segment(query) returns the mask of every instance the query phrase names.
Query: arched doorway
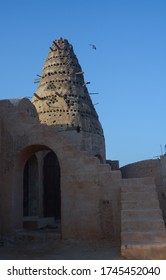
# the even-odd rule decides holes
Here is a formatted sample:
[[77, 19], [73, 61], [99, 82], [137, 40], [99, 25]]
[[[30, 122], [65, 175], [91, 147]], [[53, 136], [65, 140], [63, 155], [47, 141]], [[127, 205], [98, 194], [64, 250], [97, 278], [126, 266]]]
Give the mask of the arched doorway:
[[23, 227], [29, 229], [37, 229], [47, 227], [56, 228], [59, 232], [61, 229], [61, 201], [60, 178], [60, 166], [59, 161], [55, 153], [49, 149], [39, 149], [33, 153], [25, 163], [23, 174]]
[[38, 196], [37, 198], [38, 192], [38, 167], [36, 155], [32, 155], [27, 161], [24, 168], [23, 181], [23, 215], [26, 216], [33, 216], [37, 215], [38, 205]]
[[61, 202], [60, 181], [60, 167], [58, 159], [56, 155], [51, 150], [44, 158], [43, 170], [44, 182], [44, 216], [47, 217], [54, 217], [56, 221], [57, 220], [60, 220], [61, 216]]

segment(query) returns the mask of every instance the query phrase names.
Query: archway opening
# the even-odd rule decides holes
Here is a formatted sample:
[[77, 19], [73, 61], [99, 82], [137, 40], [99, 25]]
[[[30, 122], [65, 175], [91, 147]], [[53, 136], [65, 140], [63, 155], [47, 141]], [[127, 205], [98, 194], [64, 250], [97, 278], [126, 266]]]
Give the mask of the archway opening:
[[36, 155], [32, 155], [27, 161], [24, 168], [23, 181], [23, 215], [26, 216], [33, 216], [37, 215], [38, 203], [37, 193], [38, 175], [38, 165]]
[[43, 170], [44, 182], [44, 216], [47, 217], [54, 217], [56, 221], [57, 220], [60, 220], [61, 216], [61, 202], [60, 181], [60, 167], [58, 159], [56, 155], [51, 150], [44, 158]]
[[42, 147], [41, 151], [38, 146], [36, 150], [37, 151], [33, 150], [33, 155], [32, 153], [27, 156], [27, 153], [25, 153], [27, 159], [24, 166], [23, 175], [23, 227], [29, 229], [52, 228], [56, 228], [59, 233], [61, 226], [61, 198], [60, 175], [60, 166], [59, 161], [57, 156], [51, 149]]

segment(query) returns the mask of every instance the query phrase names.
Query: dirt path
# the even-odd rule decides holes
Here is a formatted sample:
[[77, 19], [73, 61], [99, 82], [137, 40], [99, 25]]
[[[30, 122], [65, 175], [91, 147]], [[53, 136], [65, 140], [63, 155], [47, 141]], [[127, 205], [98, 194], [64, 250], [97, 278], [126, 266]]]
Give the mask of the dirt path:
[[1, 243], [0, 250], [0, 259], [3, 260], [13, 259], [14, 260], [22, 259], [23, 260], [27, 259], [38, 260], [42, 259], [51, 260], [76, 260], [74, 259], [81, 260], [83, 259], [88, 260], [118, 260], [122, 259], [118, 245], [109, 241], [104, 240], [100, 241], [86, 241], [66, 240], [56, 239], [58, 240], [42, 241], [33, 241], [13, 243], [7, 243], [3, 245]]

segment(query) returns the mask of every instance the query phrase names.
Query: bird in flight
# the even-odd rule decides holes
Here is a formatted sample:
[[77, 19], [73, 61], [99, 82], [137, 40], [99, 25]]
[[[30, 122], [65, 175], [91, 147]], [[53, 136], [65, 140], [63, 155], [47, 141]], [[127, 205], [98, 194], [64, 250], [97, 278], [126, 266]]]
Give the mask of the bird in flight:
[[97, 49], [95, 45], [93, 44], [89, 44], [92, 48], [96, 50]]

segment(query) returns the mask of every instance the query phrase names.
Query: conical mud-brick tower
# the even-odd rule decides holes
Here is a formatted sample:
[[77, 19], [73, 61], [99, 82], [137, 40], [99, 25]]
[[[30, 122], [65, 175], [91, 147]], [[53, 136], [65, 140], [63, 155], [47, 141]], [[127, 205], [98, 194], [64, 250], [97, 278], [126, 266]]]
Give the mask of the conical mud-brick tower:
[[41, 123], [52, 126], [60, 133], [68, 139], [70, 143], [75, 143], [80, 150], [86, 150], [91, 155], [99, 157], [101, 161], [105, 162], [105, 144], [103, 132], [101, 125], [98, 119], [98, 116], [93, 105], [86, 86], [83, 75], [83, 72], [75, 54], [74, 53], [72, 45], [65, 39], [60, 38], [60, 39], [54, 41], [51, 47], [44, 65], [40, 79], [39, 85], [33, 98], [32, 102], [36, 107]]

